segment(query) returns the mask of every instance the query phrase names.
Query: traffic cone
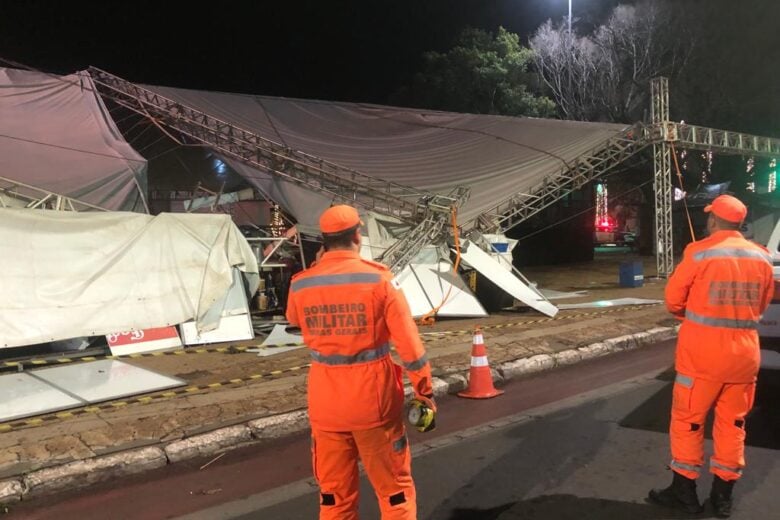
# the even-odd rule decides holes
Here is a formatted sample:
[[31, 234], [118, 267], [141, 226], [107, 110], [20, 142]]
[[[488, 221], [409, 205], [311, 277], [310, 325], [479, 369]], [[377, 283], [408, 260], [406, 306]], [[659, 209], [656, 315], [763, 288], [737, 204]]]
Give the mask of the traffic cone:
[[466, 390], [458, 393], [458, 396], [467, 398], [480, 399], [485, 399], [494, 397], [503, 394], [504, 390], [499, 390], [494, 387], [491, 372], [483, 339], [481, 328], [477, 326], [474, 331], [469, 378], [469, 384]]

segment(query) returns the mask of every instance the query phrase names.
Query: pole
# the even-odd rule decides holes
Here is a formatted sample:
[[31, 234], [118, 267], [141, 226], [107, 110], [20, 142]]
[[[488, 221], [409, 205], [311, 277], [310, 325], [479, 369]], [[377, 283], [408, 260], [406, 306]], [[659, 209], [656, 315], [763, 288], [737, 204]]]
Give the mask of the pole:
[[572, 0], [568, 0], [568, 25], [569, 51], [568, 76], [569, 90], [569, 96], [573, 97], [572, 92], [572, 65], [571, 54], [573, 50], [572, 29]]

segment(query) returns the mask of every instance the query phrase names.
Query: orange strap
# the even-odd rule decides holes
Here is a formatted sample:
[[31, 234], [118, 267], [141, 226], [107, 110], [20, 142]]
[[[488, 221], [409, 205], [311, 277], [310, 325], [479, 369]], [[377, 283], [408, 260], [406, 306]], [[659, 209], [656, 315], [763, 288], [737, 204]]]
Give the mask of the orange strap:
[[[457, 277], [457, 273], [461, 257], [458, 231], [457, 224], [457, 209], [453, 205], [451, 212], [452, 224], [454, 240], [456, 252], [456, 258], [453, 267], [453, 271]], [[449, 289], [439, 305], [435, 307], [423, 316], [417, 320], [418, 325], [425, 326], [433, 325], [435, 322], [435, 316], [448, 299], [452, 289], [452, 285], [450, 285]]]
[[[674, 158], [674, 162], [681, 191], [684, 192], [683, 180], [677, 157], [675, 148], [672, 142], [670, 144], [672, 157]], [[685, 197], [683, 195], [683, 202], [687, 218], [692, 241], [696, 242], [696, 240], [691, 218]]]

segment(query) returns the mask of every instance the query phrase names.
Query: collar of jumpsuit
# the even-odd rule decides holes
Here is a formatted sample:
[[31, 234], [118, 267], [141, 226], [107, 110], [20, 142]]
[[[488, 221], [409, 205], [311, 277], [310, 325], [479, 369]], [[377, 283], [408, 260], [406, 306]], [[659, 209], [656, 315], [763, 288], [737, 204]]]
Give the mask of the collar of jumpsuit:
[[720, 230], [713, 233], [708, 237], [705, 238], [705, 240], [708, 239], [716, 241], [728, 238], [744, 238], [741, 232], [737, 230]]
[[329, 261], [333, 260], [352, 259], [361, 259], [360, 254], [357, 252], [350, 250], [332, 250], [324, 252], [318, 264]]

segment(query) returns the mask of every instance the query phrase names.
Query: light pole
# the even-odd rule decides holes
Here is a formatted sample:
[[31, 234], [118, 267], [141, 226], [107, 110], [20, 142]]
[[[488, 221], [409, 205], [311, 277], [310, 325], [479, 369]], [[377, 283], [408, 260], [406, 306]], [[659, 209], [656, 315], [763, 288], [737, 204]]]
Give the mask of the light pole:
[[570, 51], [567, 56], [568, 72], [569, 94], [571, 96], [572, 84], [572, 69], [571, 52], [573, 48], [572, 33], [572, 0], [568, 0], [568, 36], [570, 49], [568, 50]]

